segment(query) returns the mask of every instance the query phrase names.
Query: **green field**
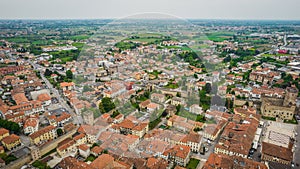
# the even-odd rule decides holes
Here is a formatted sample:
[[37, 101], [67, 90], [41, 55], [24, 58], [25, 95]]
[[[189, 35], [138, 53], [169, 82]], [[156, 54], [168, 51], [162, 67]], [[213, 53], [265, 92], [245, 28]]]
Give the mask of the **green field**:
[[229, 40], [234, 34], [234, 32], [215, 32], [211, 33], [208, 33], [207, 36], [208, 39], [215, 42], [221, 42], [225, 40]]
[[196, 169], [200, 161], [197, 159], [191, 158], [187, 166], [187, 169]]

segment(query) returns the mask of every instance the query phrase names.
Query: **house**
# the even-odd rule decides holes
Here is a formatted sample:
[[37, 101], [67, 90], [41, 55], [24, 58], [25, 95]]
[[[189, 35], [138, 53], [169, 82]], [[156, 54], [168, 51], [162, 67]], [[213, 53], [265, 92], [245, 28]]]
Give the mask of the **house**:
[[279, 146], [269, 143], [263, 142], [262, 145], [262, 160], [267, 161], [279, 163], [287, 165], [290, 165], [293, 159], [293, 153], [291, 148], [288, 148]]
[[29, 117], [31, 118], [26, 119], [23, 126], [24, 134], [31, 134], [38, 131], [39, 122], [38, 118], [33, 117]]
[[194, 152], [198, 152], [200, 151], [201, 143], [202, 136], [197, 133], [191, 132], [185, 136], [180, 142], [180, 143], [178, 144], [183, 145], [190, 147], [190, 149]]
[[57, 168], [67, 169], [65, 168], [74, 169], [82, 169], [80, 168], [88, 169], [92, 169], [92, 167], [86, 163], [82, 161], [80, 161], [73, 157], [67, 156], [69, 157], [64, 158], [57, 164]]
[[150, 99], [149, 99], [147, 100], [146, 100], [140, 103], [139, 106], [141, 109], [146, 109], [149, 104], [151, 103]]
[[190, 106], [189, 111], [194, 114], [202, 114], [203, 113], [202, 106], [201, 108], [198, 104], [194, 104]]
[[48, 95], [50, 94], [44, 93], [39, 95], [38, 94], [37, 99], [38, 101], [42, 102], [43, 106], [49, 106], [51, 103], [51, 97]]
[[179, 97], [173, 97], [171, 100], [171, 104], [175, 106], [182, 105], [186, 104], [185, 103], [184, 99]]
[[203, 137], [208, 139], [212, 141], [216, 140], [216, 139], [219, 135], [225, 126], [226, 125], [226, 121], [225, 120], [221, 120], [216, 124], [207, 124], [205, 128], [204, 127]]
[[10, 135], [6, 137], [1, 140], [2, 144], [6, 149], [11, 150], [21, 145], [21, 142], [20, 137], [14, 134], [13, 134], [11, 135]]
[[87, 139], [85, 134], [83, 133], [81, 133], [73, 137], [74, 141], [76, 142], [76, 146], [78, 146], [83, 144], [87, 144]]
[[220, 137], [219, 143], [215, 146], [215, 153], [218, 154], [223, 154], [231, 156], [238, 156], [246, 159], [252, 146], [253, 140], [254, 140], [259, 123], [259, 119], [257, 115], [251, 114], [249, 114], [245, 117], [244, 115], [236, 114], [233, 116], [233, 120], [228, 123]]
[[31, 143], [36, 145], [44, 142], [48, 142], [47, 141], [55, 139], [57, 137], [56, 128], [54, 126], [50, 125], [37, 131], [29, 135]]
[[121, 123], [113, 125], [112, 127], [120, 133], [125, 135], [130, 134], [137, 136], [140, 138], [142, 138], [147, 132], [148, 134], [149, 128], [148, 123], [135, 123], [132, 121], [128, 119], [126, 119], [121, 122]]
[[259, 169], [268, 169], [268, 167], [263, 163], [254, 161], [254, 160], [244, 158], [240, 157], [235, 157], [222, 154], [219, 154], [211, 153], [207, 160], [202, 168], [203, 169], [211, 169], [222, 168], [226, 169], [233, 168], [240, 168]]
[[79, 153], [82, 157], [87, 158], [90, 154], [90, 149], [86, 144], [82, 144], [78, 146]]
[[4, 128], [0, 128], [0, 140], [1, 140], [6, 137], [9, 136], [9, 130], [8, 130]]
[[151, 94], [151, 100], [158, 103], [164, 103], [165, 101], [165, 95], [156, 93], [152, 93], [154, 94]]
[[103, 150], [101, 147], [97, 146], [93, 147], [91, 150], [91, 154], [95, 156], [96, 157], [102, 154]]
[[166, 160], [170, 160], [181, 166], [185, 167], [189, 161], [190, 159], [191, 152], [190, 147], [182, 145], [175, 145], [175, 146], [164, 152], [163, 155]]
[[71, 155], [75, 155], [77, 154], [77, 150], [78, 150], [76, 146], [76, 144], [74, 140], [70, 138], [66, 138], [65, 140], [61, 141], [58, 145], [56, 149], [58, 154], [62, 157], [65, 157]]
[[69, 91], [75, 89], [75, 84], [72, 82], [64, 82], [60, 83], [60, 86], [63, 91]]

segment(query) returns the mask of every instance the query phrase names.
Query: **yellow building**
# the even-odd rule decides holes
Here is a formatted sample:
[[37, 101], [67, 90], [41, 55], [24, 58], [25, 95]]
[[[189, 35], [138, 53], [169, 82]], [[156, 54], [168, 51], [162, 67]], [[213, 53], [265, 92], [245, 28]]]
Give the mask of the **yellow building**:
[[40, 144], [40, 143], [55, 139], [57, 136], [57, 134], [54, 126], [51, 125], [46, 127], [42, 129], [41, 129], [36, 132], [31, 134], [32, 135], [29, 135], [31, 142], [31, 143], [36, 144]]
[[1, 141], [3, 145], [6, 149], [11, 150], [16, 147], [20, 145], [21, 143], [20, 137], [14, 134], [13, 134], [11, 135], [10, 135], [2, 139], [2, 141]]
[[0, 129], [0, 140], [1, 140], [5, 137], [9, 136], [9, 131], [7, 129], [1, 128]]

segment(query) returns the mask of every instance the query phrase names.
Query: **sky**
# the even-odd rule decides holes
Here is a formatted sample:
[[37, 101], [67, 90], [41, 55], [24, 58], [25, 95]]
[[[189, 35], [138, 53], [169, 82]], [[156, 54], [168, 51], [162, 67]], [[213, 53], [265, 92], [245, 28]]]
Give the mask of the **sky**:
[[122, 18], [143, 13], [160, 13], [175, 16], [180, 18], [195, 19], [235, 19], [248, 20], [252, 19], [259, 20], [300, 20], [300, 14], [298, 10], [300, 6], [300, 0], [0, 0], [0, 19], [83, 19]]

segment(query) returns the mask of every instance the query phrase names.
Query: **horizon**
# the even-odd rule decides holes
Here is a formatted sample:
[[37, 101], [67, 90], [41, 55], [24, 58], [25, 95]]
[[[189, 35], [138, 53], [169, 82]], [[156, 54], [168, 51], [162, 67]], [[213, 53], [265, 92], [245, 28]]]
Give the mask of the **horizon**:
[[88, 3], [76, 0], [54, 0], [50, 1], [30, 0], [25, 1], [15, 0], [8, 1], [1, 1], [0, 3], [3, 8], [0, 12], [0, 19], [31, 19], [29, 20], [38, 19], [91, 19], [122, 18], [143, 13], [159, 13], [185, 19], [206, 19], [229, 20], [300, 20], [300, 16], [297, 12], [300, 6], [300, 2], [297, 0], [287, 0], [283, 2], [282, 0], [254, 0], [250, 1], [230, 0], [214, 0], [210, 1], [206, 0], [191, 0], [187, 2], [180, 0], [170, 2], [167, 0], [154, 0], [150, 1], [130, 0], [125, 1], [121, 0], [113, 0], [109, 1], [101, 0], [89, 0]]

